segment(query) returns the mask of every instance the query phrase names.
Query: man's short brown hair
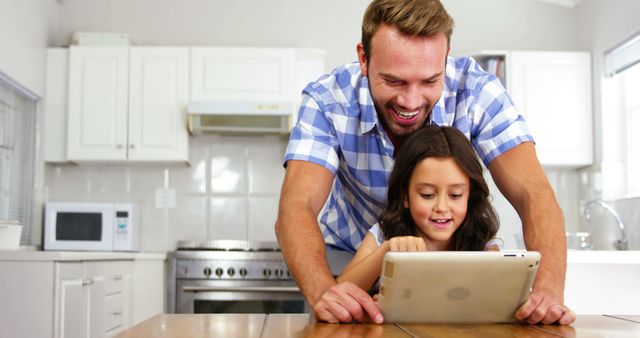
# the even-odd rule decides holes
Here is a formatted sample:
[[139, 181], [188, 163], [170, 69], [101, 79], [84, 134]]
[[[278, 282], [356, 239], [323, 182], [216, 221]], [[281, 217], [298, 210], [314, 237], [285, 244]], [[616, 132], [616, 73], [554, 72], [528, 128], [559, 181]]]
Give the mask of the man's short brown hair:
[[446, 11], [439, 0], [373, 0], [367, 8], [363, 19], [361, 40], [366, 58], [369, 59], [371, 51], [371, 41], [378, 28], [382, 25], [389, 25], [395, 27], [403, 34], [409, 36], [432, 36], [442, 33], [446, 36], [448, 45], [453, 29], [454, 23], [453, 19]]

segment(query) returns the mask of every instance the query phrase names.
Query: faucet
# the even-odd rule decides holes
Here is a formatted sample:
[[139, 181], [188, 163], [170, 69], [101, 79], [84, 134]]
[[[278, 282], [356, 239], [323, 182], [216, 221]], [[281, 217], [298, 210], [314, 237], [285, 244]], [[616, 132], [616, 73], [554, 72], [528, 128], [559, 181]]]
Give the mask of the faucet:
[[595, 199], [587, 202], [584, 207], [584, 214], [586, 219], [588, 230], [590, 231], [592, 230], [591, 217], [590, 209], [592, 205], [598, 205], [608, 212], [612, 216], [616, 222], [620, 232], [620, 238], [614, 241], [614, 247], [618, 250], [627, 250], [628, 246], [628, 242], [626, 233], [624, 225], [621, 218], [614, 208], [610, 205], [604, 201], [599, 199]]

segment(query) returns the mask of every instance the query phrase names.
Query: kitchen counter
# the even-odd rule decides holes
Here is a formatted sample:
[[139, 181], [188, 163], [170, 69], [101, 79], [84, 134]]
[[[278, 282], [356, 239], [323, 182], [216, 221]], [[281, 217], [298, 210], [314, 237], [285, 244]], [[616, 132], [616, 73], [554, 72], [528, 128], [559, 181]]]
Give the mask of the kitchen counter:
[[82, 251], [50, 251], [28, 250], [0, 250], [0, 261], [79, 261], [102, 260], [166, 260], [166, 253], [151, 253], [129, 252], [104, 252]]
[[308, 314], [163, 314], [151, 318], [119, 334], [116, 338], [150, 337], [159, 338], [167, 338], [188, 337], [192, 338], [213, 337], [245, 338], [256, 337], [266, 338], [307, 337], [464, 337], [590, 337], [640, 337], [640, 315], [615, 316], [603, 315], [587, 315], [579, 316], [574, 324], [569, 326], [544, 325], [492, 324], [444, 325], [390, 324], [379, 325], [373, 324], [332, 324], [317, 322]]

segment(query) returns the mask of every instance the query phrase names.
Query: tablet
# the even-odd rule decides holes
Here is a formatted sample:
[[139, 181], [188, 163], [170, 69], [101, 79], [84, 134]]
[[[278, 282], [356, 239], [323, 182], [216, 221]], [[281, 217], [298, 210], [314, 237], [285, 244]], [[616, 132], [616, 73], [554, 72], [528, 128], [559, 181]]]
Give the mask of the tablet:
[[378, 301], [386, 322], [393, 323], [498, 323], [515, 322], [515, 311], [526, 301], [531, 289], [541, 257], [540, 253], [533, 251], [501, 251], [465, 252], [441, 251], [439, 252], [389, 252], [385, 254], [380, 281]]

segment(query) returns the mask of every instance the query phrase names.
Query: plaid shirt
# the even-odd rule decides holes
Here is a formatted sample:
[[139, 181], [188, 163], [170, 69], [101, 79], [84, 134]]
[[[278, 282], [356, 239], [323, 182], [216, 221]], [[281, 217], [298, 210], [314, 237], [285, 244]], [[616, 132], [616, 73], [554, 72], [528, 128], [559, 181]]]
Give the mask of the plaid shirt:
[[[361, 75], [359, 64], [355, 62], [336, 68], [333, 72], [306, 86], [304, 90], [297, 123], [292, 130], [284, 161], [297, 160], [312, 162], [325, 167], [335, 175], [331, 192], [318, 219], [326, 244], [353, 253], [367, 233], [368, 229], [378, 221], [379, 215], [386, 204], [388, 178], [394, 164], [394, 148], [378, 119], [369, 90], [367, 77]], [[495, 158], [509, 149], [525, 141], [533, 141], [524, 121], [500, 82], [496, 77], [486, 72], [470, 57], [456, 58], [449, 56], [445, 72], [445, 82], [441, 98], [433, 108], [428, 123], [456, 127], [469, 138], [482, 161], [486, 166]]]

